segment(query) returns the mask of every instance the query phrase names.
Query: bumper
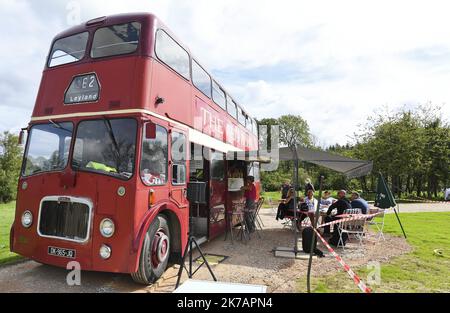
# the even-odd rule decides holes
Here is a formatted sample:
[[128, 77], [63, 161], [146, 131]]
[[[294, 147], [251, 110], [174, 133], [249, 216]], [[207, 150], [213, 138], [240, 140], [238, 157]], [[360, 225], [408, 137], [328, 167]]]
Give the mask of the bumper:
[[[80, 264], [81, 270], [117, 273], [130, 273], [135, 272], [135, 265], [137, 261], [137, 253], [131, 252], [131, 243], [125, 244], [119, 240], [109, 240], [102, 238], [91, 239], [84, 243], [77, 243], [61, 239], [45, 238], [38, 235], [35, 228], [26, 229], [12, 225], [10, 236], [10, 247], [11, 251], [25, 257], [44, 264], [67, 268], [68, 263], [75, 261]], [[51, 255], [47, 252], [49, 247], [54, 247], [75, 250], [76, 253], [75, 258], [67, 258]], [[104, 260], [99, 256], [99, 251], [102, 244], [107, 244], [112, 250], [111, 256], [108, 260]]]

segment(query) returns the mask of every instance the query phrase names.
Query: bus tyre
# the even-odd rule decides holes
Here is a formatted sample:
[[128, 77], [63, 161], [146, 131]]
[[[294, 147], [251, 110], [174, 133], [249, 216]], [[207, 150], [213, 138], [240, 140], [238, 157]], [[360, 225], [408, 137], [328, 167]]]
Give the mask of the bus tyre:
[[134, 281], [138, 283], [149, 285], [155, 283], [164, 273], [167, 267], [170, 255], [170, 235], [169, 226], [166, 218], [162, 215], [158, 215], [151, 224], [145, 236], [142, 247], [139, 263], [138, 271], [131, 274]]

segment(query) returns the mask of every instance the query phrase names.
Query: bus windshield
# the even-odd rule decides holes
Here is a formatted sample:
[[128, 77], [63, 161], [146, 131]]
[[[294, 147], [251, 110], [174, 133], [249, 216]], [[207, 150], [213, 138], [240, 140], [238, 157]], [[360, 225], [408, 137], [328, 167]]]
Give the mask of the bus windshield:
[[136, 144], [137, 126], [136, 120], [130, 118], [118, 119], [104, 119], [100, 120], [92, 120], [80, 122], [77, 130], [73, 155], [72, 165], [74, 169], [100, 173], [124, 179], [128, 179], [132, 177], [134, 169]]
[[69, 122], [59, 123], [51, 122], [53, 123], [36, 125], [31, 128], [27, 147], [25, 157], [25, 162], [23, 170], [23, 176], [28, 176], [39, 173], [45, 172], [62, 170], [66, 167], [68, 159], [70, 146], [72, 138], [73, 124]]

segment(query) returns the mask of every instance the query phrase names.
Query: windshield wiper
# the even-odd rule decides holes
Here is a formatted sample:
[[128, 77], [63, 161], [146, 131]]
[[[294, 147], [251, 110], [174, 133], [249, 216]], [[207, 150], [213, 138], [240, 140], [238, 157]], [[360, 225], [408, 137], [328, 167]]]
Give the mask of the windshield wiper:
[[115, 165], [115, 166], [117, 173], [120, 173], [119, 166], [120, 159], [121, 155], [120, 156], [120, 151], [116, 138], [114, 134], [110, 120], [105, 117], [103, 119], [109, 135], [114, 147], [114, 149], [116, 153], [117, 161]]

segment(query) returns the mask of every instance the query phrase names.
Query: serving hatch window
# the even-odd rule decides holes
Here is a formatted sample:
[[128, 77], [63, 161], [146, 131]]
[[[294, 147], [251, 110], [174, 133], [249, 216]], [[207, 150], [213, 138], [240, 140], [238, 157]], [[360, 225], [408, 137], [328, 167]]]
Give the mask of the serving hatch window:
[[91, 58], [97, 58], [127, 54], [132, 53], [136, 51], [139, 43], [141, 28], [141, 24], [137, 22], [114, 25], [100, 28], [95, 32], [91, 52]]
[[86, 50], [89, 34], [88, 32], [85, 32], [59, 39], [55, 41], [50, 52], [48, 63], [48, 67], [54, 67], [60, 65], [72, 63], [79, 61], [84, 58]]

